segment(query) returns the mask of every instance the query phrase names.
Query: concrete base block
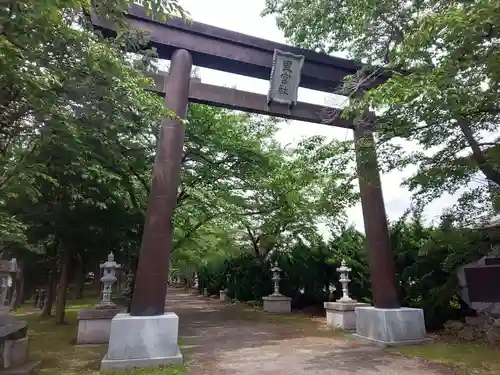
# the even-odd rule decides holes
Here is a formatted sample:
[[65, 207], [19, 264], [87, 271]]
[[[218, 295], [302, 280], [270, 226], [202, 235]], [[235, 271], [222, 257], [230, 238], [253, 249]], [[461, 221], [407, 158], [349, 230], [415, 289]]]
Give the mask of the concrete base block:
[[355, 308], [358, 307], [368, 306], [367, 304], [361, 303], [353, 300], [347, 302], [343, 301], [331, 302], [325, 302], [324, 306], [326, 310], [326, 315], [327, 325], [333, 328], [339, 329], [354, 330], [356, 329], [356, 319]]
[[119, 313], [123, 312], [123, 308], [112, 308], [108, 309], [84, 309], [79, 312], [78, 317], [77, 344], [81, 345], [84, 344], [101, 344], [108, 343], [110, 335], [112, 319]]
[[228, 291], [226, 290], [220, 290], [220, 301], [223, 302], [227, 302], [229, 299], [228, 295]]
[[423, 310], [414, 308], [383, 309], [371, 307], [356, 307], [356, 332], [355, 337], [361, 339], [383, 346], [408, 345], [427, 343], [433, 341], [426, 337], [425, 323]]
[[27, 335], [26, 337], [13, 341], [10, 350], [10, 363], [12, 367], [16, 367], [21, 366], [27, 363], [28, 359], [29, 345], [29, 339]]
[[272, 313], [291, 313], [291, 298], [281, 295], [270, 295], [266, 297], [263, 297], [263, 307], [264, 311]]
[[173, 313], [167, 313], [157, 316], [131, 316], [130, 314], [120, 313], [113, 318], [111, 325], [111, 330], [108, 351], [101, 363], [101, 371], [117, 369], [129, 369], [139, 367], [144, 367], [174, 364], [183, 364], [183, 357], [178, 347], [178, 316]]

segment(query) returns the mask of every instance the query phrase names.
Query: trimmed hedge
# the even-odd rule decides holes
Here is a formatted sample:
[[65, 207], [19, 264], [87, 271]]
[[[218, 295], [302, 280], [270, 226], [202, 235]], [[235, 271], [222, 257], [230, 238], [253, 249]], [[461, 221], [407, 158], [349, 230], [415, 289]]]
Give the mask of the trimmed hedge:
[[[350, 288], [351, 298], [370, 303], [371, 295], [368, 266], [363, 235], [352, 229], [348, 229], [328, 243], [321, 243], [310, 246], [300, 243], [285, 252], [275, 253], [266, 262], [246, 252], [232, 258], [216, 263], [212, 262], [202, 269], [198, 270], [200, 291], [207, 287], [210, 294], [218, 294], [220, 289], [228, 287], [230, 297], [243, 301], [260, 301], [262, 297], [272, 293], [271, 266], [277, 260], [282, 270], [280, 288], [282, 294], [292, 297], [292, 308], [300, 309], [311, 305], [321, 305], [330, 298], [329, 285], [333, 284], [337, 288], [332, 297], [340, 298], [341, 290], [336, 270], [343, 258], [352, 269]], [[406, 306], [423, 308], [426, 316], [427, 329], [438, 329], [449, 319], [455, 319], [470, 312], [458, 298], [456, 272], [457, 268], [488, 253], [489, 247], [480, 233], [466, 229], [456, 229], [424, 228], [419, 221], [395, 223], [391, 229], [391, 235], [402, 304]]]

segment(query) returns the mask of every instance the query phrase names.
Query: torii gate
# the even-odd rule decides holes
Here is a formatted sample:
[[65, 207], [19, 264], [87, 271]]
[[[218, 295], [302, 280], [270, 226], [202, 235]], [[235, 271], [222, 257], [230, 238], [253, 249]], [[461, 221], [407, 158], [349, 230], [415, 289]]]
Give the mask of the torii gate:
[[[146, 31], [160, 58], [171, 60], [169, 77], [156, 76], [153, 90], [165, 95], [165, 106], [176, 113], [180, 119], [186, 117], [188, 102], [200, 103], [267, 115], [353, 129], [355, 139], [357, 166], [370, 270], [374, 307], [382, 309], [398, 309], [400, 305], [397, 291], [395, 269], [372, 132], [374, 122], [363, 119], [352, 120], [325, 118], [325, 107], [299, 102], [291, 107], [284, 104], [270, 103], [267, 96], [234, 89], [205, 84], [191, 79], [192, 65], [209, 68], [261, 79], [270, 80], [275, 50], [304, 56], [299, 86], [333, 94], [346, 75], [353, 75], [362, 67], [355, 62], [281, 44], [196, 22], [186, 23], [183, 19], [156, 20], [147, 14], [144, 8], [131, 4], [128, 11], [127, 20], [130, 27]], [[164, 314], [167, 273], [172, 245], [173, 217], [180, 177], [181, 161], [183, 150], [184, 124], [176, 119], [168, 119], [162, 122], [156, 153], [151, 187], [130, 315], [137, 317], [156, 316]], [[114, 37], [115, 27], [92, 14], [92, 23], [107, 36]], [[371, 87], [383, 82], [384, 78], [376, 78]], [[423, 327], [423, 312], [419, 324]]]
[[[188, 102], [200, 103], [272, 116], [353, 129], [357, 148], [357, 159], [359, 183], [369, 259], [374, 307], [383, 308], [400, 308], [397, 291], [393, 255], [390, 242], [387, 220], [376, 159], [372, 134], [363, 124], [339, 118], [327, 119], [324, 107], [307, 103], [299, 102], [291, 109], [286, 105], [275, 103], [269, 104], [265, 95], [190, 81], [192, 65], [209, 68], [261, 79], [269, 80], [275, 49], [305, 56], [299, 86], [333, 94], [346, 76], [354, 74], [362, 67], [353, 61], [330, 56], [273, 42], [196, 22], [186, 22], [182, 19], [174, 18], [167, 21], [156, 21], [140, 6], [131, 3], [127, 17], [129, 26], [149, 33], [151, 42], [157, 50], [159, 58], [171, 60], [169, 79], [156, 75], [154, 90], [165, 94], [165, 105], [181, 118], [186, 116]], [[184, 125], [175, 120], [166, 119], [161, 126], [147, 211], [131, 310], [132, 315], [150, 315], [163, 314], [166, 290], [165, 279], [169, 264], [172, 242], [173, 216], [179, 182], [184, 133]], [[114, 36], [114, 26], [92, 15], [92, 23], [107, 36]], [[363, 143], [363, 156], [371, 153], [373, 157], [360, 158], [359, 146]], [[380, 84], [384, 79], [378, 78], [373, 84]]]

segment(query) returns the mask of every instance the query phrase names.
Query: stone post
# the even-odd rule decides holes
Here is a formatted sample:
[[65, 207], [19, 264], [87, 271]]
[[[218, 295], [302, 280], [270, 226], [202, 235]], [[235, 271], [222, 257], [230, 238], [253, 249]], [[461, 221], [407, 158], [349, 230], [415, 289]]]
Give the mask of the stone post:
[[220, 290], [220, 301], [223, 302], [227, 302], [228, 300], [228, 298], [227, 289], [224, 289]]
[[263, 297], [264, 307], [264, 311], [275, 313], [291, 313], [291, 298], [283, 295], [279, 292], [279, 283], [281, 279], [280, 274], [282, 270], [279, 267], [276, 261], [271, 269], [272, 275], [272, 279], [274, 286], [274, 290], [272, 294], [266, 297]]

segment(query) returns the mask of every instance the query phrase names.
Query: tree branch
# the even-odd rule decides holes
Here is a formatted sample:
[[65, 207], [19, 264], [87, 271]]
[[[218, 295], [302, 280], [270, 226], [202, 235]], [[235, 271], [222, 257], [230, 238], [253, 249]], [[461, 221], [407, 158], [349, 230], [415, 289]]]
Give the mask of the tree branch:
[[464, 118], [458, 119], [458, 124], [468, 144], [472, 150], [473, 157], [477, 163], [479, 168], [484, 174], [488, 179], [494, 182], [500, 186], [500, 173], [489, 163], [485, 154], [481, 149], [479, 144], [476, 140], [470, 126], [470, 122]]
[[253, 232], [249, 226], [247, 225], [245, 225], [247, 232], [248, 235], [252, 243], [253, 248], [256, 256], [259, 256], [259, 246], [258, 248], [259, 237], [255, 238], [255, 236]]

